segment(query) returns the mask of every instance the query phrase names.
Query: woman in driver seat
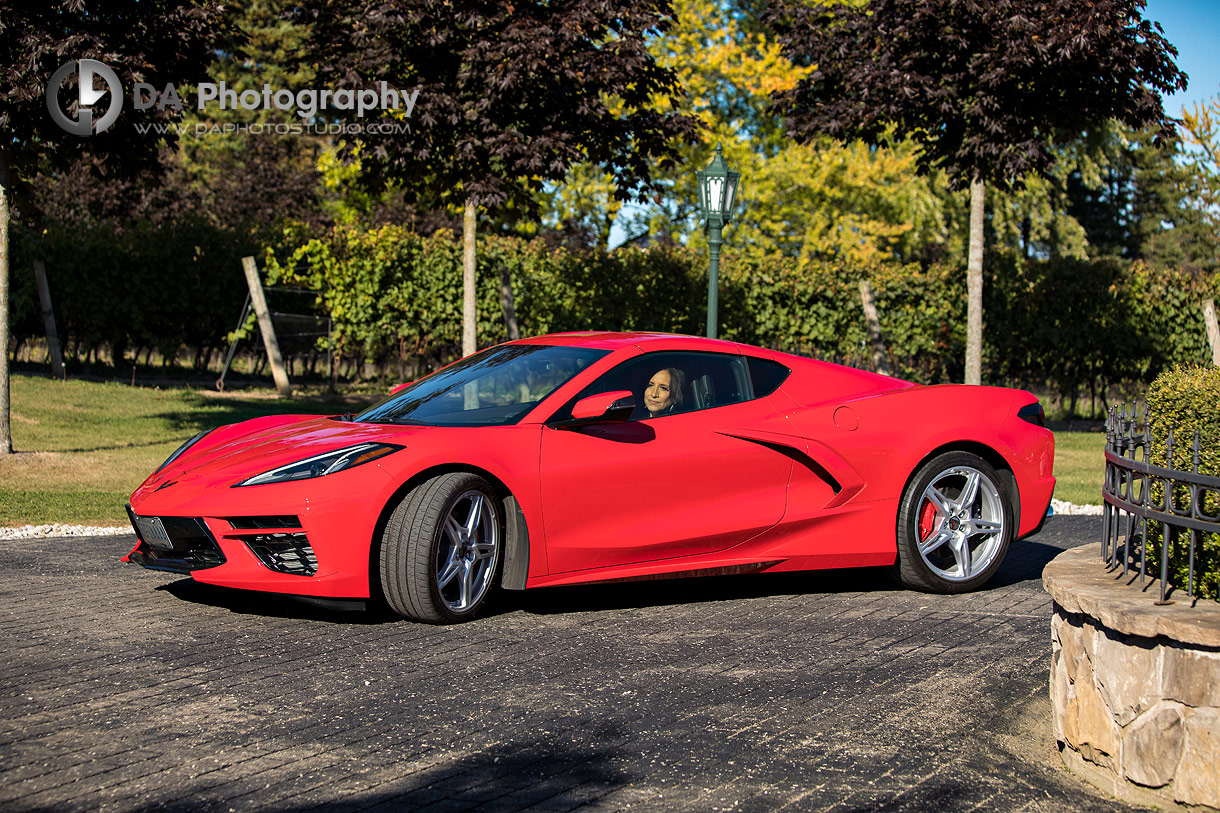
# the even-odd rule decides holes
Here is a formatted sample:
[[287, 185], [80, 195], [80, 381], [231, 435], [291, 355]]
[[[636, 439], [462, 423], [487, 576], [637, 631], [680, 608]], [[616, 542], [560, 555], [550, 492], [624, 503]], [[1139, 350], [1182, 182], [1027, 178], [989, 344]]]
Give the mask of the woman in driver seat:
[[651, 418], [680, 412], [684, 403], [685, 374], [677, 368], [663, 368], [654, 373], [645, 389], [643, 399], [646, 414], [641, 418]]

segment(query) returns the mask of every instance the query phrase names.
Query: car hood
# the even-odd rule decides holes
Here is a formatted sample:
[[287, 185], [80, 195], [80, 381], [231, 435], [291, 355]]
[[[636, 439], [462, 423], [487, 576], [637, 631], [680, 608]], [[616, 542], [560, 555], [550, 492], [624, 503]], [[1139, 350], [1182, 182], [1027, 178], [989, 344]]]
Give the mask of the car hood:
[[320, 454], [364, 442], [379, 442], [406, 445], [411, 435], [430, 428], [350, 422], [333, 418], [312, 416], [274, 416], [221, 427], [212, 431], [166, 468], [150, 476], [132, 497], [148, 489], [155, 489], [170, 481], [185, 482], [205, 478], [217, 484], [227, 481], [231, 485], [266, 471]]

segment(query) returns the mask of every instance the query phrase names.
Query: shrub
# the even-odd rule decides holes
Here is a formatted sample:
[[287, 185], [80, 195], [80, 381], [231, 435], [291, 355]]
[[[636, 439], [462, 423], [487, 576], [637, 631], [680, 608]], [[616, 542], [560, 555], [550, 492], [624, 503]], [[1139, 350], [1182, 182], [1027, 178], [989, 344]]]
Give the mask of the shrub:
[[[1193, 442], [1197, 432], [1199, 440], [1198, 472], [1215, 477], [1220, 475], [1220, 367], [1178, 367], [1157, 377], [1151, 386], [1148, 396], [1148, 415], [1155, 448], [1163, 449], [1172, 428], [1174, 440], [1171, 467], [1180, 470], [1192, 470], [1194, 463]], [[1194, 573], [1197, 595], [1220, 600], [1220, 533], [1199, 533], [1196, 540]], [[1171, 547], [1169, 561], [1170, 583], [1183, 589], [1187, 584], [1188, 554], [1191, 532], [1171, 528]], [[1200, 489], [1202, 512], [1213, 517], [1220, 516], [1220, 493]], [[1162, 530], [1159, 523], [1149, 523], [1149, 554], [1159, 564], [1160, 546], [1153, 542], [1161, 538]], [[1175, 489], [1174, 504], [1182, 510], [1191, 505], [1189, 488], [1180, 486]], [[1159, 489], [1154, 489], [1151, 495], [1153, 502], [1160, 501]], [[1152, 462], [1156, 465], [1165, 465], [1165, 458], [1157, 459], [1155, 453]]]

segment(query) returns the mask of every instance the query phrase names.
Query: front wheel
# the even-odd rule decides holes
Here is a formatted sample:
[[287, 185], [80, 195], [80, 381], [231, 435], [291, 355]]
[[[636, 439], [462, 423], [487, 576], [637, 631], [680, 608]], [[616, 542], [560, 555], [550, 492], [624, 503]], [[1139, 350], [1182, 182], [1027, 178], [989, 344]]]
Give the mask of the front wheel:
[[380, 580], [387, 603], [399, 614], [423, 622], [443, 624], [469, 620], [485, 605], [497, 578], [503, 550], [503, 524], [499, 498], [487, 482], [477, 475], [459, 472], [442, 475], [426, 481], [407, 494], [391, 516], [383, 535], [380, 556]]
[[973, 590], [989, 580], [1000, 567], [1014, 532], [1013, 511], [996, 470], [982, 458], [966, 452], [949, 452], [938, 456], [922, 466], [908, 484], [900, 503], [897, 526], [898, 559], [894, 567], [896, 577], [908, 587], [929, 592], [958, 593]]

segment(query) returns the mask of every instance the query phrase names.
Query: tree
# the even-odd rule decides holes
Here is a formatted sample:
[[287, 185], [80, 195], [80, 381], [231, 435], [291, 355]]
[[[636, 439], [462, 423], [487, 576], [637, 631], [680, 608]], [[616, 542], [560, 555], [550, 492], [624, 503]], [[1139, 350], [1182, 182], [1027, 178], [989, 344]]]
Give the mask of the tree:
[[[52, 171], [88, 156], [95, 170], [95, 177], [137, 174], [156, 162], [161, 139], [173, 139], [149, 128], [142, 132], [121, 119], [102, 132], [85, 136], [70, 134], [50, 119], [46, 96], [52, 75], [69, 60], [98, 59], [117, 74], [121, 82], [145, 82], [162, 89], [168, 82], [183, 83], [203, 78], [199, 71], [210, 62], [210, 42], [221, 26], [221, 5], [211, 0], [179, 2], [175, 0], [118, 0], [87, 9], [81, 0], [35, 3], [7, 1], [0, 3], [0, 88], [0, 130], [5, 136], [0, 142], [0, 456], [11, 454], [8, 304], [9, 278], [8, 230], [12, 206], [19, 205], [29, 180], [39, 171]], [[117, 104], [112, 93], [94, 84], [93, 103]], [[174, 112], [169, 107], [149, 113], [164, 118]], [[62, 103], [70, 94], [52, 89]], [[75, 110], [82, 121], [85, 111]]]
[[794, 143], [783, 130], [783, 119], [770, 109], [770, 93], [794, 88], [811, 69], [794, 65], [759, 24], [757, 10], [746, 0], [676, 0], [677, 24], [651, 44], [659, 62], [677, 72], [687, 93], [682, 106], [705, 125], [701, 144], [683, 149], [683, 165], [671, 181], [671, 197], [647, 226], [650, 236], [665, 235], [699, 245], [703, 238], [701, 221], [693, 216], [698, 198], [693, 171], [708, 164], [714, 144], [723, 144], [725, 160], [742, 174], [741, 207], [734, 219], [731, 243], [734, 253], [779, 254], [805, 262], [813, 258], [839, 257], [859, 262], [900, 253], [913, 239], [937, 230], [925, 215], [936, 208], [928, 183], [914, 174], [913, 150], [909, 143], [888, 143], [880, 147], [825, 138], [805, 144]]
[[1186, 78], [1173, 61], [1176, 52], [1157, 25], [1141, 18], [1142, 0], [1097, 0], [1084, 5], [1074, 0], [873, 0], [863, 4], [827, 6], [784, 0], [766, 18], [795, 64], [813, 69], [794, 89], [776, 94], [776, 107], [798, 141], [825, 135], [876, 140], [894, 126], [922, 147], [921, 167], [945, 169], [955, 189], [970, 188], [971, 205], [968, 279], [967, 384], [981, 380], [984, 184], [1005, 189], [1020, 186], [1027, 175], [1045, 175], [1055, 160], [1054, 145], [1116, 119], [1132, 127], [1152, 126], [1170, 136], [1174, 120], [1166, 116], [1158, 93], [1186, 87]]
[[[176, 151], [166, 159], [172, 184], [186, 189], [212, 223], [248, 234], [273, 228], [287, 216], [307, 223], [322, 220], [318, 195], [322, 175], [317, 167], [322, 138], [296, 130], [304, 123], [295, 110], [266, 106], [251, 111], [238, 106], [221, 109], [213, 103], [202, 110], [188, 103], [182, 121], [185, 126]], [[261, 91], [264, 85], [296, 93], [314, 86], [315, 72], [297, 54], [308, 38], [308, 28], [288, 18], [292, 0], [225, 0], [226, 30], [212, 44], [214, 53], [207, 73], [212, 82], [221, 82], [238, 94], [247, 90]], [[260, 132], [222, 132], [242, 125], [262, 125]]]
[[[1210, 231], [1210, 258], [1213, 270], [1220, 259], [1217, 238], [1220, 233], [1220, 96], [1207, 104], [1196, 104], [1192, 110], [1184, 111], [1183, 127], [1185, 140], [1194, 150], [1191, 155], [1191, 161], [1198, 187], [1196, 210], [1202, 216]], [[1220, 329], [1218, 325], [1213, 296], [1208, 296], [1204, 301], [1204, 310], [1208, 341], [1212, 354], [1213, 362], [1220, 365]]]
[[1207, 207], [1195, 206], [1205, 194], [1205, 168], [1192, 166], [1179, 138], [1153, 140], [1153, 133], [1107, 127], [1097, 145], [1100, 156], [1092, 172], [1077, 170], [1067, 176], [1069, 210], [1087, 233], [1088, 256], [1142, 260], [1157, 268], [1181, 268], [1196, 271], [1215, 271], [1217, 259], [1214, 228], [1207, 226]]
[[[672, 159], [674, 141], [692, 138], [696, 125], [689, 117], [656, 111], [655, 101], [679, 93], [673, 73], [659, 66], [647, 49], [646, 36], [666, 26], [670, 9], [667, 0], [597, 0], [593, 2], [549, 3], [542, 0], [492, 0], [474, 3], [403, 0], [390, 4], [367, 0], [302, 5], [301, 12], [314, 30], [311, 51], [321, 78], [335, 87], [359, 90], [387, 87], [417, 93], [409, 118], [405, 106], [381, 110], [381, 120], [406, 124], [405, 128], [365, 128], [347, 138], [347, 154], [357, 154], [371, 186], [393, 183], [441, 192], [463, 209], [463, 354], [475, 351], [475, 234], [477, 210], [491, 211], [509, 205], [534, 207], [533, 195], [546, 183], [561, 181], [570, 167], [583, 161], [601, 166], [614, 175], [622, 200], [653, 190], [652, 174], [658, 163]], [[346, 118], [353, 123], [361, 117], [348, 110]]]
[[944, 230], [932, 182], [915, 173], [913, 144], [905, 140], [882, 146], [824, 138], [809, 144], [794, 143], [783, 130], [782, 118], [769, 109], [771, 92], [791, 88], [809, 70], [794, 66], [760, 24], [757, 6], [749, 0], [674, 0], [674, 24], [648, 43], [659, 64], [674, 71], [685, 93], [677, 110], [702, 122], [699, 143], [680, 146], [677, 165], [656, 175], [666, 191], [643, 205], [620, 209], [613, 198], [614, 178], [586, 165], [575, 166], [564, 182], [543, 193], [544, 224], [589, 246], [607, 247], [611, 224], [616, 220], [630, 242], [684, 243], [699, 248], [704, 238], [694, 171], [707, 165], [717, 144], [722, 145], [725, 161], [743, 177], [728, 247], [731, 256], [780, 254], [804, 263], [814, 258], [836, 257], [853, 261], [908, 256], [925, 243], [939, 243]]
[[1189, 154], [1190, 164], [1199, 183], [1197, 205], [1198, 210], [1211, 226], [1213, 239], [1220, 234], [1220, 96], [1207, 103], [1197, 104], [1190, 110], [1183, 110], [1183, 138], [1193, 151]]

